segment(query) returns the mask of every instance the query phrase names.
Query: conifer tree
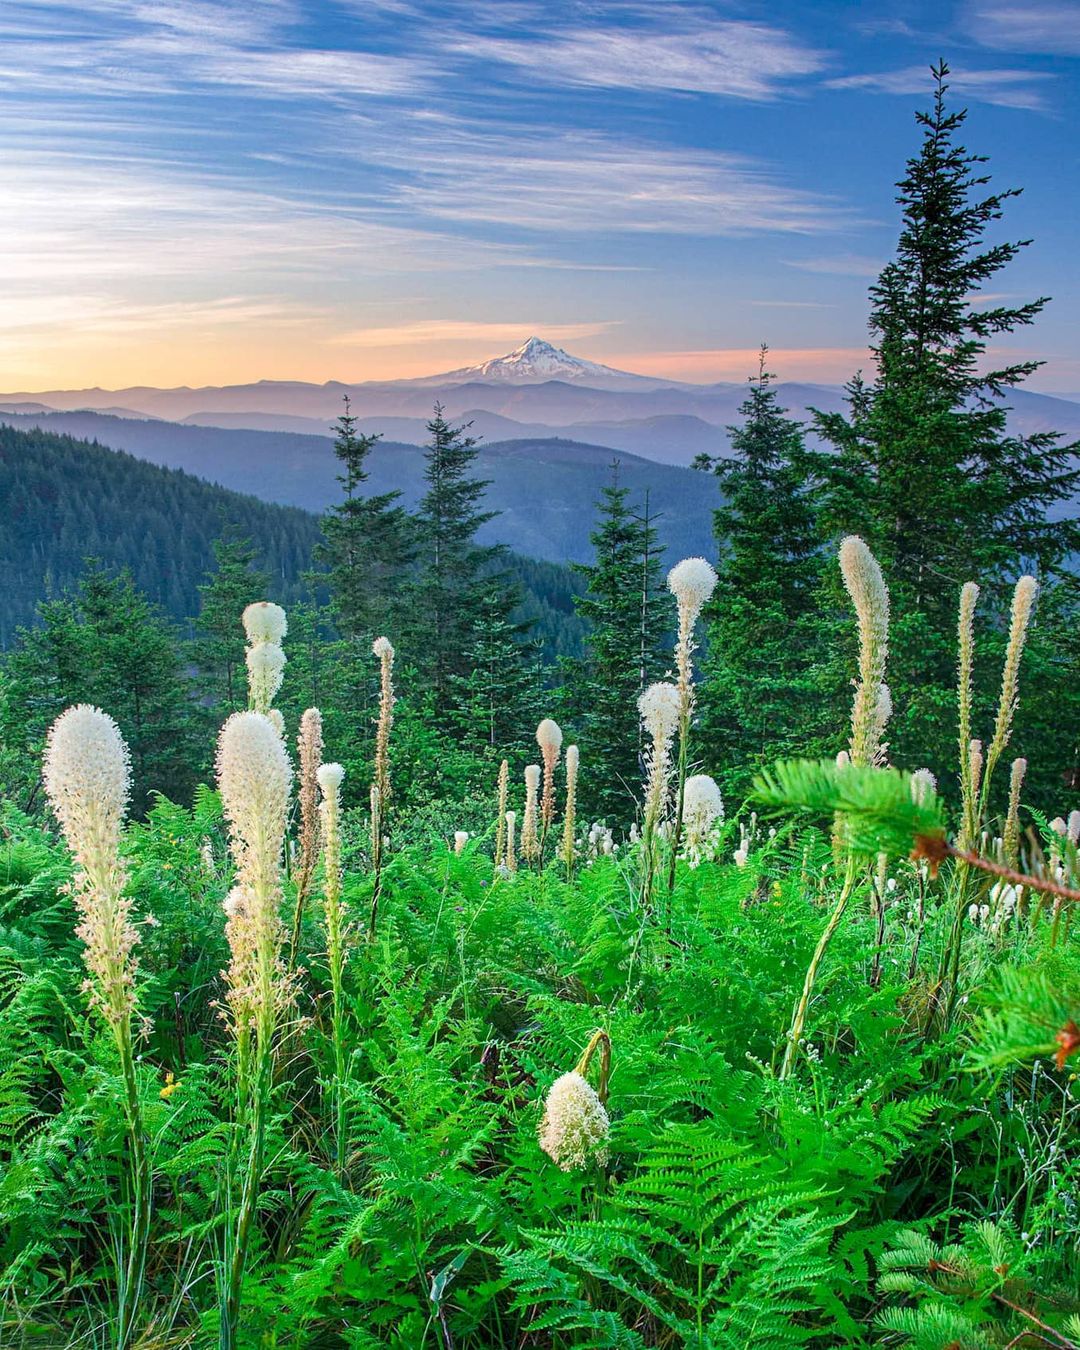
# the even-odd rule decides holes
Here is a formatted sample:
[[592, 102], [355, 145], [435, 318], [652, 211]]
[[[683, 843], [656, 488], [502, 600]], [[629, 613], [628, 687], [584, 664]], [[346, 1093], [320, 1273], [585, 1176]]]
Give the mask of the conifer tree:
[[29, 805], [35, 800], [40, 753], [48, 727], [67, 706], [82, 702], [94, 704], [113, 715], [132, 753], [133, 804], [138, 811], [146, 810], [152, 791], [179, 801], [187, 800], [199, 772], [207, 769], [203, 739], [196, 727], [189, 686], [184, 676], [178, 640], [170, 622], [134, 586], [128, 573], [112, 577], [92, 563], [75, 592], [39, 606], [39, 627], [23, 630], [6, 666], [3, 741], [21, 750], [26, 772], [21, 788]]
[[505, 577], [496, 576], [480, 599], [475, 617], [472, 645], [467, 654], [470, 673], [455, 680], [457, 705], [455, 716], [461, 744], [492, 754], [517, 756], [535, 753], [534, 727], [544, 714], [544, 679], [540, 662], [541, 644], [527, 640], [531, 625], [514, 622], [512, 611], [518, 597], [507, 586]]
[[714, 524], [718, 547], [718, 584], [706, 611], [706, 649], [703, 661], [698, 740], [707, 767], [736, 797], [747, 788], [749, 775], [762, 764], [804, 748], [813, 681], [817, 608], [815, 590], [820, 570], [819, 547], [801, 423], [786, 416], [766, 367], [767, 347], [761, 347], [758, 372], [739, 411], [743, 421], [730, 429], [730, 454], [722, 457], [699, 456], [695, 467], [714, 471], [724, 495], [724, 505], [716, 511]]
[[988, 343], [1030, 325], [1047, 302], [1045, 297], [1015, 306], [979, 301], [979, 294], [1031, 241], [988, 243], [985, 237], [1017, 190], [990, 191], [982, 157], [970, 153], [957, 141], [967, 114], [946, 109], [948, 67], [942, 62], [932, 70], [936, 90], [932, 112], [917, 114], [923, 142], [897, 187], [903, 222], [896, 253], [871, 290], [871, 330], [876, 369], [869, 384], [858, 377], [849, 387], [848, 414], [816, 414], [816, 428], [836, 452], [819, 457], [824, 523], [834, 534], [856, 532], [867, 540], [888, 576], [894, 611], [890, 681], [896, 713], [890, 731], [898, 755], [931, 753], [930, 767], [942, 771], [950, 765], [956, 713], [952, 701], [955, 613], [960, 585], [978, 579], [992, 606], [1024, 569], [1050, 579], [1080, 540], [1076, 525], [1054, 509], [1074, 495], [1080, 478], [1070, 452], [1052, 432], [1018, 437], [1006, 427], [1008, 391], [1023, 382], [1040, 364], [1030, 359], [996, 367], [987, 362]]
[[360, 433], [347, 396], [344, 410], [335, 425], [334, 453], [344, 466], [337, 479], [344, 489], [344, 500], [329, 509], [322, 522], [323, 540], [316, 550], [316, 559], [326, 567], [334, 618], [342, 637], [363, 641], [389, 627], [414, 554], [409, 517], [399, 503], [400, 491], [364, 496], [360, 490], [369, 477], [367, 461], [380, 436]]
[[469, 476], [477, 454], [477, 440], [467, 434], [467, 427], [450, 425], [440, 404], [435, 406], [433, 418], [427, 425], [430, 439], [425, 449], [425, 492], [415, 518], [418, 551], [416, 575], [410, 588], [407, 615], [409, 656], [430, 688], [438, 715], [448, 717], [453, 710], [454, 680], [467, 675], [483, 601], [490, 592], [492, 563], [500, 556], [501, 548], [480, 546], [476, 541], [477, 530], [496, 514], [479, 509], [488, 483]]
[[216, 710], [236, 711], [246, 706], [245, 639], [240, 617], [249, 603], [268, 598], [268, 579], [264, 570], [256, 565], [257, 552], [250, 540], [225, 533], [213, 543], [215, 566], [207, 581], [199, 585], [201, 602], [192, 654], [199, 670], [202, 693], [213, 699]]
[[582, 800], [586, 810], [622, 824], [633, 818], [641, 783], [641, 731], [636, 698], [667, 666], [663, 643], [671, 625], [669, 601], [662, 587], [660, 552], [647, 498], [639, 515], [628, 503], [629, 489], [618, 486], [617, 461], [613, 464], [613, 484], [602, 491], [597, 528], [590, 536], [594, 551], [594, 563], [575, 565], [575, 570], [585, 581], [585, 594], [573, 598], [576, 611], [590, 622], [584, 659], [567, 664], [566, 704], [589, 771], [582, 776]]

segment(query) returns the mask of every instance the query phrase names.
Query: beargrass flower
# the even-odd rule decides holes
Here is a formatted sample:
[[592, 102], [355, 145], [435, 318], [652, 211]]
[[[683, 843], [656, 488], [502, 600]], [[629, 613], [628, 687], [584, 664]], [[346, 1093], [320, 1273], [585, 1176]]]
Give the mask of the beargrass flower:
[[253, 644], [264, 642], [279, 644], [287, 634], [287, 621], [285, 611], [278, 605], [271, 602], [264, 601], [253, 603], [247, 606], [243, 613], [242, 620], [245, 632], [249, 642]]
[[536, 740], [541, 752], [543, 767], [543, 792], [541, 806], [542, 833], [545, 840], [554, 816], [554, 775], [563, 740], [563, 733], [557, 723], [549, 718], [545, 718], [537, 725]]
[[713, 778], [708, 775], [701, 774], [687, 777], [684, 788], [684, 810], [683, 815], [686, 832], [687, 855], [693, 866], [700, 860], [701, 851], [710, 832], [717, 821], [722, 820], [724, 810], [721, 792]]
[[853, 534], [842, 541], [839, 552], [839, 562], [844, 583], [856, 612], [859, 641], [859, 676], [853, 703], [850, 751], [852, 762], [859, 765], [878, 763], [882, 757], [881, 738], [885, 723], [891, 711], [891, 701], [883, 690], [887, 656], [889, 611], [889, 597], [879, 565], [865, 542]]
[[597, 1093], [582, 1075], [575, 1070], [563, 1075], [554, 1082], [548, 1092], [539, 1129], [540, 1146], [564, 1172], [581, 1169], [593, 1158], [602, 1166], [607, 1161], [607, 1145], [610, 1129], [608, 1114]]
[[538, 798], [541, 774], [540, 765], [528, 765], [524, 771], [526, 790], [526, 802], [521, 835], [521, 852], [524, 859], [531, 861], [540, 856], [540, 846], [538, 832]]
[[246, 660], [251, 710], [266, 715], [270, 714], [273, 700], [281, 687], [286, 659], [284, 651], [275, 642], [261, 641], [249, 647], [246, 653]]

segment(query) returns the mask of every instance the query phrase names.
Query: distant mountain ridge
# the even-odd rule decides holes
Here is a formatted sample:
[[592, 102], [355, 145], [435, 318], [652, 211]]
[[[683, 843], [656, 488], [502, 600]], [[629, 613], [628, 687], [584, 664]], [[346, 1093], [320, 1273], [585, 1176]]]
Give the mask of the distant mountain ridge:
[[[85, 390], [0, 395], [0, 409], [14, 414], [43, 415], [48, 411], [90, 410], [125, 418], [153, 418], [199, 426], [324, 435], [348, 398], [363, 430], [403, 444], [422, 445], [433, 404], [439, 401], [449, 418], [473, 422], [473, 432], [488, 440], [567, 439], [636, 455], [664, 464], [688, 465], [698, 453], [723, 454], [746, 393], [746, 383], [695, 384], [636, 375], [578, 357], [533, 336], [511, 352], [475, 366], [416, 379], [321, 384], [281, 381], [204, 388]], [[1067, 398], [1014, 389], [1008, 396], [1011, 428], [1020, 434], [1057, 429], [1069, 440], [1080, 439], [1080, 404]], [[811, 408], [831, 412], [843, 408], [843, 389], [831, 386], [786, 381], [775, 386], [781, 404], [795, 417], [809, 419]]]
[[[686, 468], [662, 464], [630, 453], [561, 438], [546, 437], [481, 443], [476, 466], [477, 476], [490, 481], [483, 505], [498, 514], [481, 529], [481, 542], [505, 544], [521, 555], [554, 562], [585, 561], [592, 557], [589, 539], [602, 489], [613, 481], [612, 460], [619, 459], [618, 481], [631, 490], [631, 500], [658, 515], [658, 532], [670, 563], [689, 553], [713, 553], [712, 518], [721, 498], [715, 478]], [[331, 437], [198, 426], [77, 412], [20, 415], [0, 412], [0, 424], [82, 437], [166, 468], [181, 469], [209, 482], [271, 502], [321, 512], [342, 497]], [[379, 442], [369, 460], [368, 492], [402, 491], [405, 506], [414, 507], [424, 492], [424, 454], [417, 445], [387, 440]]]

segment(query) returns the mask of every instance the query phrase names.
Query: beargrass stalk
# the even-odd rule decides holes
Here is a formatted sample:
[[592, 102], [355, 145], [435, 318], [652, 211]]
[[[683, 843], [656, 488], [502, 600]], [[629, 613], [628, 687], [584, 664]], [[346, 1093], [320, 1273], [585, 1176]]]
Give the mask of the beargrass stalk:
[[540, 842], [538, 830], [538, 799], [541, 775], [540, 765], [528, 765], [524, 771], [526, 791], [526, 801], [521, 833], [520, 849], [522, 860], [531, 864], [540, 858]]
[[830, 942], [841, 921], [854, 888], [858, 871], [855, 854], [849, 854], [841, 890], [827, 924], [819, 939], [806, 974], [802, 991], [794, 1012], [779, 1076], [780, 1080], [785, 1080], [790, 1076], [797, 1057], [805, 1026], [810, 999], [821, 963]]
[[515, 840], [516, 813], [512, 810], [506, 812], [505, 818], [506, 828], [505, 867], [508, 874], [512, 876], [516, 873], [517, 867]]
[[373, 642], [372, 651], [380, 660], [380, 694], [375, 747], [374, 776], [370, 791], [373, 886], [369, 937], [374, 940], [382, 885], [382, 873], [392, 791], [390, 778], [389, 743], [396, 698], [393, 683], [394, 647], [384, 635]]
[[149, 1231], [152, 1178], [136, 1078], [132, 1023], [136, 1008], [135, 976], [138, 964], [131, 952], [139, 938], [130, 920], [131, 900], [124, 893], [128, 874], [119, 853], [120, 836], [130, 796], [130, 755], [115, 722], [101, 710], [86, 704], [66, 709], [49, 730], [42, 771], [46, 792], [76, 866], [73, 889], [80, 922], [75, 932], [84, 944], [83, 960], [89, 975], [83, 987], [91, 1008], [101, 1017], [116, 1046], [124, 1087], [124, 1113], [130, 1151], [130, 1179], [133, 1202], [126, 1257], [120, 1254], [115, 1342], [117, 1350], [126, 1350], [136, 1339], [135, 1322], [142, 1291]]
[[249, 644], [246, 653], [249, 690], [249, 710], [270, 715], [273, 700], [282, 685], [286, 657], [280, 644], [287, 633], [287, 622], [285, 612], [281, 607], [270, 602], [263, 601], [251, 604], [244, 610], [242, 621]]
[[338, 1177], [344, 1173], [346, 1134], [344, 1089], [346, 1076], [343, 976], [345, 957], [345, 907], [341, 899], [342, 877], [340, 828], [340, 789], [345, 772], [340, 764], [330, 763], [321, 766], [318, 772], [318, 785], [322, 792], [321, 811], [323, 846], [324, 908], [328, 965], [331, 984], [331, 1026], [334, 1063], [334, 1081], [332, 1095], [335, 1126], [335, 1160]]
[[638, 701], [639, 714], [650, 741], [646, 754], [647, 776], [640, 855], [641, 859], [640, 903], [643, 921], [650, 914], [657, 859], [658, 830], [666, 809], [668, 798], [672, 742], [679, 723], [681, 701], [678, 688], [670, 683], [658, 682], [651, 685], [643, 692]]
[[[987, 809], [994, 770], [1009, 741], [1018, 698], [1019, 668], [1038, 588], [1035, 578], [1027, 574], [1017, 581], [1012, 601], [1009, 632], [994, 730], [985, 754], [980, 740], [971, 740], [966, 769], [966, 782], [962, 776], [964, 816], [961, 852], [972, 850]], [[945, 1022], [951, 1021], [957, 1000], [970, 869], [962, 859], [958, 864], [955, 889], [956, 899], [950, 936], [943, 958], [939, 983], [947, 980], [949, 988]], [[961, 593], [960, 658], [961, 679], [960, 700], [961, 737], [968, 728], [964, 719], [970, 715], [971, 652], [972, 648], [971, 626], [975, 595], [969, 599], [970, 582]]]
[[226, 931], [232, 960], [226, 973], [228, 1010], [238, 1041], [237, 1094], [249, 1136], [235, 1225], [228, 1234], [222, 1293], [220, 1341], [223, 1350], [232, 1350], [238, 1344], [243, 1288], [264, 1163], [265, 1134], [271, 1097], [274, 1035], [281, 1013], [290, 1001], [290, 987], [281, 958], [284, 930], [279, 913], [281, 897], [281, 865], [292, 770], [281, 737], [266, 715], [251, 711], [232, 715], [221, 730], [216, 772], [236, 870], [236, 882], [229, 900]]
[[1007, 866], [1015, 870], [1019, 868], [1020, 854], [1020, 830], [1019, 811], [1021, 790], [1027, 767], [1027, 760], [1021, 757], [1014, 760], [1011, 767], [1008, 805], [1005, 826], [1002, 839], [1003, 858]]
[[509, 780], [509, 765], [507, 759], [502, 759], [500, 766], [497, 787], [497, 802], [496, 825], [493, 865], [496, 870], [505, 863], [506, 837], [506, 822]]
[[[538, 1132], [540, 1146], [563, 1171], [580, 1170], [592, 1160], [603, 1166], [607, 1159], [607, 1146], [610, 1124], [606, 1107], [610, 1074], [611, 1042], [608, 1033], [599, 1028], [592, 1036], [574, 1069], [554, 1082], [546, 1095], [543, 1113]], [[592, 1059], [600, 1050], [600, 1063], [597, 1089], [593, 1089], [587, 1078]]]
[[565, 759], [566, 769], [566, 793], [561, 854], [568, 883], [573, 877], [575, 844], [577, 780], [579, 765], [579, 749], [577, 745], [570, 745], [567, 750]]
[[[888, 645], [889, 597], [880, 568], [866, 543], [855, 535], [843, 539], [838, 554], [843, 581], [856, 613], [859, 645], [858, 672], [852, 710], [848, 761], [853, 766], [869, 766], [881, 763], [884, 757], [882, 737], [892, 706], [885, 680]], [[797, 1057], [812, 993], [821, 962], [846, 909], [856, 881], [856, 855], [848, 849], [843, 883], [838, 899], [813, 954], [791, 1024], [780, 1073], [781, 1080], [790, 1075]], [[845, 829], [843, 817], [837, 819], [833, 835], [839, 847], [844, 847]]]
[[678, 615], [678, 632], [675, 650], [679, 698], [678, 747], [676, 785], [676, 808], [667, 884], [669, 895], [674, 889], [677, 860], [682, 835], [690, 733], [694, 703], [693, 669], [694, 629], [703, 607], [713, 593], [718, 580], [716, 572], [703, 557], [686, 558], [672, 568], [668, 576], [668, 588], [676, 598]]
[[317, 858], [319, 825], [318, 774], [322, 761], [323, 742], [322, 719], [318, 708], [308, 708], [302, 716], [297, 741], [299, 768], [299, 805], [300, 809], [299, 856], [296, 870], [294, 911], [289, 952], [289, 969], [294, 969], [298, 950], [305, 903], [311, 884]]
[[541, 754], [543, 769], [543, 790], [541, 802], [541, 830], [539, 842], [539, 861], [542, 867], [547, 838], [554, 819], [555, 797], [555, 768], [558, 761], [563, 739], [561, 728], [551, 718], [544, 718], [537, 727], [536, 738]]
[[961, 794], [961, 846], [967, 848], [973, 845], [978, 832], [978, 786], [971, 781], [971, 717], [973, 693], [974, 627], [974, 615], [980, 589], [975, 582], [968, 582], [961, 589], [958, 628], [958, 740]]

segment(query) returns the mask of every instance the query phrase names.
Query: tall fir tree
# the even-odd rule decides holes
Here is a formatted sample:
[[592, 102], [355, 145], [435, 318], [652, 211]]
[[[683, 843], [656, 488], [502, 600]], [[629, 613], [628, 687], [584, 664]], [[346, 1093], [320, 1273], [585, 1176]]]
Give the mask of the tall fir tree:
[[915, 757], [940, 773], [955, 767], [954, 643], [957, 597], [965, 580], [983, 584], [988, 619], [1003, 607], [1010, 583], [1027, 568], [1049, 582], [1080, 541], [1075, 522], [1063, 519], [1059, 508], [1075, 494], [1080, 478], [1072, 453], [1052, 432], [1019, 437], [1007, 429], [1007, 395], [1037, 368], [1037, 361], [1021, 361], [995, 368], [987, 360], [989, 343], [1031, 324], [1047, 302], [1044, 297], [1015, 307], [977, 298], [1030, 241], [987, 243], [986, 236], [1017, 191], [991, 192], [981, 156], [971, 154], [957, 141], [967, 113], [946, 108], [948, 67], [942, 62], [931, 70], [936, 90], [932, 112], [917, 114], [923, 141], [897, 188], [903, 223], [896, 254], [873, 287], [870, 325], [876, 370], [869, 384], [858, 377], [849, 387], [848, 414], [816, 414], [816, 428], [835, 453], [820, 455], [823, 520], [831, 533], [861, 533], [877, 554], [890, 585], [893, 607], [890, 676], [895, 713], [888, 738], [897, 759], [913, 767]]
[[317, 561], [326, 567], [332, 610], [339, 631], [345, 639], [364, 640], [393, 627], [398, 603], [403, 591], [414, 552], [410, 518], [400, 504], [400, 491], [365, 496], [360, 490], [369, 477], [367, 462], [380, 437], [359, 432], [347, 396], [344, 409], [335, 426], [334, 452], [344, 467], [337, 479], [344, 489], [344, 499], [329, 509], [322, 522], [323, 539], [315, 551]]
[[477, 454], [477, 440], [467, 434], [468, 426], [452, 426], [438, 403], [427, 426], [430, 439], [425, 449], [425, 481], [427, 488], [416, 513], [417, 565], [409, 593], [407, 615], [408, 655], [430, 689], [437, 716], [449, 720], [453, 712], [455, 680], [467, 675], [483, 603], [490, 591], [492, 565], [501, 553], [500, 547], [480, 546], [475, 538], [480, 527], [497, 514], [480, 508], [488, 483], [469, 475]]
[[246, 707], [247, 689], [245, 662], [245, 638], [242, 623], [243, 610], [252, 602], [269, 598], [267, 574], [257, 563], [258, 553], [250, 540], [226, 532], [213, 543], [215, 565], [207, 580], [199, 586], [201, 601], [199, 614], [195, 622], [196, 636], [191, 653], [198, 669], [202, 695], [213, 700], [215, 714], [223, 710], [227, 713]]
[[742, 797], [754, 770], [773, 759], [804, 750], [815, 684], [813, 670], [818, 648], [818, 613], [816, 593], [822, 562], [801, 423], [786, 416], [766, 367], [767, 347], [762, 347], [756, 376], [739, 411], [741, 424], [730, 427], [730, 453], [722, 457], [699, 456], [694, 467], [714, 471], [725, 499], [714, 520], [718, 549], [718, 585], [705, 613], [706, 637], [699, 700], [699, 744], [705, 764], [730, 795]]
[[640, 514], [628, 504], [629, 489], [618, 486], [618, 462], [614, 462], [612, 485], [602, 490], [597, 527], [590, 537], [595, 556], [591, 564], [575, 564], [574, 571], [586, 581], [584, 594], [573, 598], [576, 611], [590, 623], [584, 658], [565, 664], [567, 680], [564, 696], [569, 719], [576, 728], [587, 773], [583, 773], [579, 790], [584, 810], [618, 824], [632, 820], [640, 795], [642, 742], [637, 700], [643, 689], [662, 674], [670, 660], [663, 647], [672, 624], [671, 603], [662, 588], [660, 552], [647, 495]]

